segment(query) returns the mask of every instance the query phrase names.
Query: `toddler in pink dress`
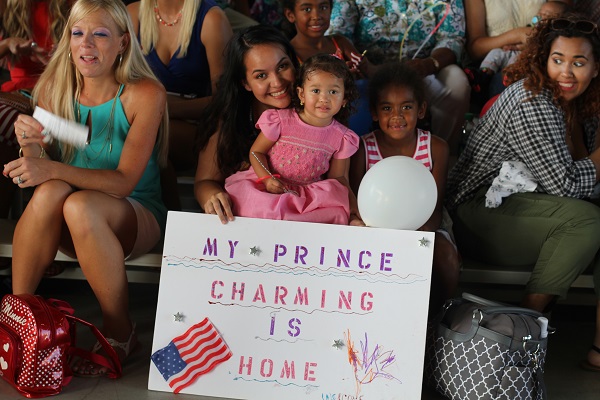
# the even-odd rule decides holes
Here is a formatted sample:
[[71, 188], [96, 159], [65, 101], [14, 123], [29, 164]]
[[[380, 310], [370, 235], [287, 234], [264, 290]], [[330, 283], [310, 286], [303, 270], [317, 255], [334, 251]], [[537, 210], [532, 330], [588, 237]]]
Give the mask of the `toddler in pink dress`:
[[264, 112], [256, 125], [260, 132], [250, 151], [251, 169], [234, 174], [225, 180], [225, 188], [233, 201], [233, 212], [237, 216], [324, 223], [346, 224], [358, 219], [356, 199], [348, 184], [349, 159], [358, 149], [359, 139], [357, 135], [338, 121], [348, 117], [349, 111], [347, 107], [355, 98], [356, 91], [351, 73], [344, 62], [330, 55], [317, 55], [306, 61], [301, 68], [295, 109], [271, 109]]

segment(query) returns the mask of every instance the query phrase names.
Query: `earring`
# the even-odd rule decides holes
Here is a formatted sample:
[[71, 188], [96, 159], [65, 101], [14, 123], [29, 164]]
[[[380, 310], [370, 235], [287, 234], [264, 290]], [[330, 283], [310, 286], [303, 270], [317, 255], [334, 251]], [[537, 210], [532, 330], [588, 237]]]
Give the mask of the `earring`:
[[71, 59], [72, 55], [71, 51], [69, 50], [68, 54], [68, 58]]
[[300, 104], [300, 106], [304, 106], [304, 103], [301, 99]]
[[122, 53], [120, 54], [119, 55], [119, 67], [121, 66], [123, 57]]

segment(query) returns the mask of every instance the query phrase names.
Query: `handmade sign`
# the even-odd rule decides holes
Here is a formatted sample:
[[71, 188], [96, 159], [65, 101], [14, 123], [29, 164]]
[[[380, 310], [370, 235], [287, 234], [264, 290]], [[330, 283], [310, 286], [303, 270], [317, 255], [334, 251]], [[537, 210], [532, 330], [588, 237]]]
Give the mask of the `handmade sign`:
[[149, 389], [239, 399], [387, 399], [420, 399], [434, 233], [240, 218], [223, 226], [215, 215], [170, 212], [167, 225], [149, 379]]

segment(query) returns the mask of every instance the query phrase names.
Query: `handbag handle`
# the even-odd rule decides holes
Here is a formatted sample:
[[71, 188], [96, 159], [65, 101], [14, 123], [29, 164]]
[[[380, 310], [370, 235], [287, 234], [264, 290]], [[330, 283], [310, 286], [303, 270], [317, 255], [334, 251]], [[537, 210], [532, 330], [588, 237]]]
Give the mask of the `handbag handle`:
[[110, 378], [119, 378], [122, 374], [122, 365], [115, 350], [108, 342], [102, 333], [94, 325], [87, 321], [81, 319], [72, 315], [65, 314], [68, 320], [75, 323], [79, 323], [89, 328], [94, 335], [104, 351], [108, 355], [106, 357], [96, 353], [73, 346], [69, 348], [70, 357], [74, 355], [92, 362], [106, 368], [107, 370], [106, 376]]
[[487, 332], [486, 336], [488, 336], [494, 340], [510, 347], [512, 339], [502, 334], [489, 330], [481, 325], [484, 315], [507, 314], [527, 315], [536, 318], [540, 317], [542, 314], [534, 310], [519, 307], [501, 306], [496, 307], [480, 308], [474, 308], [469, 329], [464, 333], [453, 330], [441, 323], [437, 323], [437, 329], [439, 334], [448, 339], [464, 342], [470, 340], [479, 332]]
[[50, 298], [45, 301], [65, 314], [70, 315], [74, 315], [74, 309], [68, 302], [61, 300], [53, 298]]
[[536, 318], [543, 316], [543, 314], [534, 310], [527, 308], [508, 306], [496, 306], [492, 307], [482, 308], [477, 309], [484, 314], [516, 314], [527, 315]]

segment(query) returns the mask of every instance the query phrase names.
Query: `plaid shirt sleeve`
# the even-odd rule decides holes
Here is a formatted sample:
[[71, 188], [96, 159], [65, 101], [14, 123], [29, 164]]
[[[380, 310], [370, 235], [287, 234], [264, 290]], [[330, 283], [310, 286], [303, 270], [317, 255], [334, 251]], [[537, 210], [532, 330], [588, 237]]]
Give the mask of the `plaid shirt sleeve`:
[[551, 103], [551, 99], [546, 96], [538, 96], [522, 103], [513, 116], [516, 121], [527, 121], [528, 129], [524, 129], [520, 135], [517, 130], [510, 135], [509, 140], [516, 150], [517, 156], [521, 158], [530, 170], [538, 183], [538, 191], [554, 195], [578, 198], [589, 197], [592, 193], [596, 178], [594, 163], [588, 158], [576, 161], [572, 157], [568, 149], [565, 139], [566, 128], [562, 113]]
[[[566, 129], [563, 112], [554, 105], [549, 91], [544, 91], [535, 97], [523, 87], [521, 80], [507, 88], [472, 133], [458, 162], [451, 172], [448, 183], [448, 207], [453, 208], [469, 198], [481, 187], [490, 185], [499, 172], [503, 161], [522, 161], [530, 170], [538, 184], [538, 191], [554, 195], [581, 198], [590, 197], [596, 181], [595, 166], [589, 158], [575, 161], [569, 153], [565, 139]], [[594, 141], [597, 124], [584, 123], [588, 141], [588, 151]]]

